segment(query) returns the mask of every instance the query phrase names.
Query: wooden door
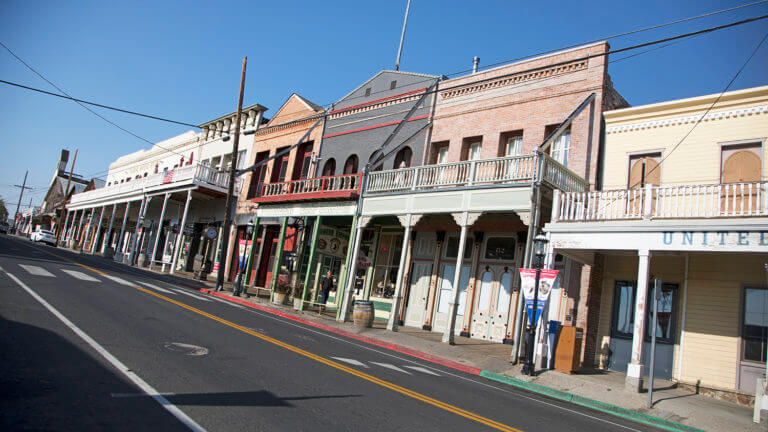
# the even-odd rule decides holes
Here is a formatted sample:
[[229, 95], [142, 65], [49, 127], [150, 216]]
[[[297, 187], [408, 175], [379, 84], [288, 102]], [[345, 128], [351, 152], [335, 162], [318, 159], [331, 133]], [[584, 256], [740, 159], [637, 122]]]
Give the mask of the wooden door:
[[[643, 155], [634, 157], [630, 159], [630, 169], [628, 186], [630, 190], [627, 202], [627, 213], [633, 215], [642, 215], [643, 211], [643, 200], [641, 194], [633, 193], [632, 190], [640, 189], [644, 188], [646, 184], [656, 185], [660, 185], [660, 166], [658, 160], [660, 155]], [[652, 209], [655, 204], [655, 196], [652, 202]]]
[[750, 185], [749, 183], [759, 182], [761, 175], [761, 159], [752, 149], [742, 149], [732, 153], [724, 160], [721, 181], [721, 211], [726, 214], [743, 214], [754, 212], [759, 208], [758, 195], [758, 185]]

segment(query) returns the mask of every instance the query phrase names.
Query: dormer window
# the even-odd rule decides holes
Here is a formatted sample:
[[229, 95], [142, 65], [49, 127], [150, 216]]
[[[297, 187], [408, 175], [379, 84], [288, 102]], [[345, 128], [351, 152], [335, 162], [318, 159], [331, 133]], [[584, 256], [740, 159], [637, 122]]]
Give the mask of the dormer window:
[[392, 80], [394, 81], [391, 81], [390, 86], [390, 90], [394, 90], [395, 89], [397, 85], [397, 81], [396, 80]]
[[365, 89], [365, 96], [367, 97], [371, 95], [371, 88], [369, 87]]

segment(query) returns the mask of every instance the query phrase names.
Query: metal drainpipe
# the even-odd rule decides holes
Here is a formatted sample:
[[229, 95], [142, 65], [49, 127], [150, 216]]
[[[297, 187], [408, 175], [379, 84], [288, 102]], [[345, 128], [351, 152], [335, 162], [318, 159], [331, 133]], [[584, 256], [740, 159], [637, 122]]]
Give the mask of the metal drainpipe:
[[[323, 126], [318, 145], [317, 154], [316, 154], [314, 171], [312, 173], [309, 177], [318, 177], [318, 172], [323, 173], [319, 168], [320, 162], [322, 161], [321, 156], [320, 158], [323, 142], [323, 137], [325, 133], [328, 120], [327, 114], [325, 112], [322, 116], [325, 116], [323, 123]], [[333, 103], [327, 112], [329, 112], [333, 110], [335, 106]], [[343, 164], [342, 166], [342, 173], [343, 171]]]

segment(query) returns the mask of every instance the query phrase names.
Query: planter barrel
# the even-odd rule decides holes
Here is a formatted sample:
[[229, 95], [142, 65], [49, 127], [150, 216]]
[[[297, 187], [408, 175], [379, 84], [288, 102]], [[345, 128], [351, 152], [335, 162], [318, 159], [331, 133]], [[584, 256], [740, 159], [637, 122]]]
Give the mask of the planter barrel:
[[354, 304], [353, 313], [353, 320], [355, 325], [365, 327], [372, 327], [374, 319], [374, 309], [372, 301], [356, 300]]

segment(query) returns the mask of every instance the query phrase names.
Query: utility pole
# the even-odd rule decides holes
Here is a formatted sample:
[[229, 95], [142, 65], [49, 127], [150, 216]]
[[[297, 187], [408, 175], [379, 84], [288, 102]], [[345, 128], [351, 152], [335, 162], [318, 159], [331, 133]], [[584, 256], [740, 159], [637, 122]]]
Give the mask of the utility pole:
[[61, 225], [63, 216], [66, 211], [67, 197], [69, 190], [76, 160], [78, 151], [76, 148], [65, 190], [63, 192], [63, 198], [61, 212], [58, 218], [56, 225], [56, 243], [58, 246], [58, 241], [62, 231]]
[[19, 213], [20, 205], [22, 201], [24, 189], [33, 189], [31, 188], [26, 187], [26, 182], [28, 174], [28, 170], [27, 172], [26, 170], [24, 179], [22, 185], [14, 185], [14, 187], [18, 187], [21, 188], [20, 193], [20, 195], [17, 203], [17, 207], [16, 211], [14, 215], [14, 232], [16, 233], [17, 229], [16, 224], [16, 220], [18, 217]]
[[226, 266], [225, 261], [225, 257], [229, 241], [229, 232], [231, 227], [232, 211], [232, 201], [235, 179], [237, 171], [237, 162], [241, 118], [244, 88], [244, 84], [246, 72], [247, 56], [243, 58], [239, 93], [236, 116], [232, 155], [232, 159], [230, 169], [224, 221], [222, 236], [218, 253], [219, 268], [217, 273], [216, 284], [216, 291], [221, 291], [223, 288], [224, 275]]

